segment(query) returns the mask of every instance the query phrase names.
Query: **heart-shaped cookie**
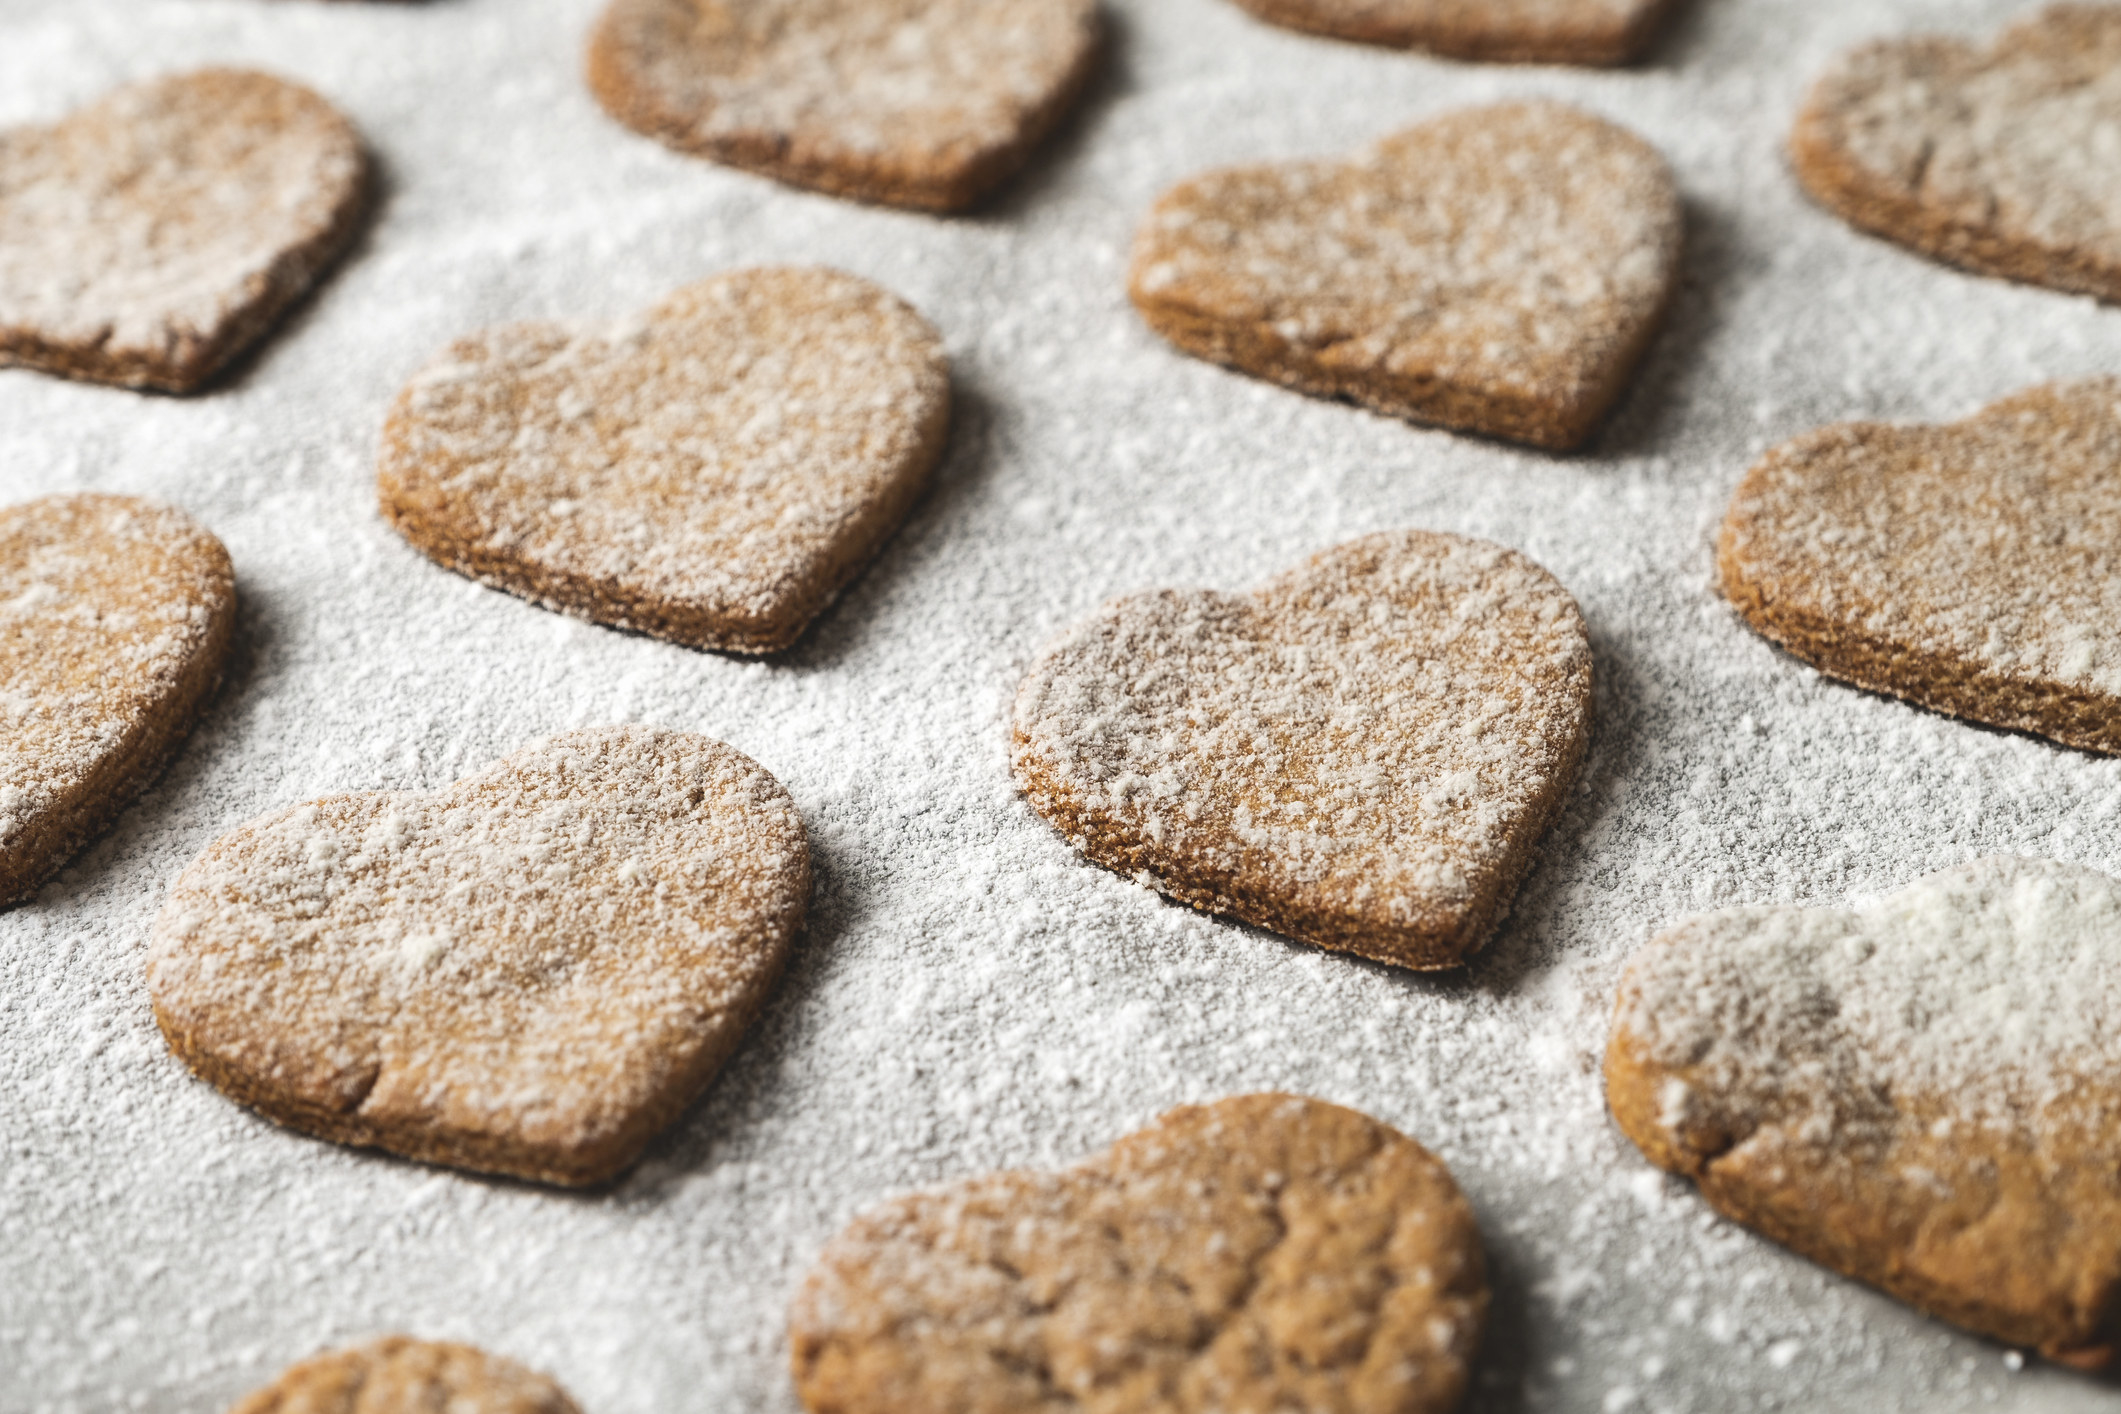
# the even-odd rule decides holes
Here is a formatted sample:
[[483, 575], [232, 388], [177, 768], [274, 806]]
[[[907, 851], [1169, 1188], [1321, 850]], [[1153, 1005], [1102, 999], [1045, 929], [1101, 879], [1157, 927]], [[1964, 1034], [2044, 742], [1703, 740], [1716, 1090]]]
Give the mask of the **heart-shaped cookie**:
[[2057, 5], [2006, 30], [1988, 50], [1949, 38], [1924, 37], [1874, 42], [1846, 56], [1815, 85], [1790, 139], [1796, 172], [1814, 199], [1854, 225], [1946, 262], [1981, 273], [2121, 301], [2121, 144], [2113, 139], [2121, 102], [2121, 7], [2098, 5]]
[[1675, 4], [1673, 0], [1456, 0], [1236, 0], [1243, 8], [1270, 22], [1294, 29], [1358, 42], [1422, 50], [1454, 58], [1509, 63], [1552, 63], [1603, 66], [1625, 64], [1642, 54]]
[[290, 1368], [277, 1381], [240, 1401], [229, 1414], [471, 1414], [580, 1414], [577, 1406], [558, 1385], [512, 1361], [464, 1345], [421, 1341], [398, 1336], [320, 1355]]
[[178, 392], [194, 391], [268, 329], [352, 241], [368, 198], [369, 166], [357, 133], [339, 111], [305, 88], [257, 72], [210, 69], [121, 88], [54, 126], [0, 132], [0, 365], [17, 364], [81, 379]]
[[1613, 125], [1554, 103], [1536, 102], [1458, 112], [1408, 129], [1351, 161], [1292, 163], [1220, 170], [1182, 183], [1159, 200], [1136, 239], [1129, 293], [1152, 328], [1187, 352], [1314, 394], [1346, 398], [1407, 419], [1564, 450], [1581, 445], [1620, 394], [1658, 324], [1677, 274], [1684, 221], [1667, 165], [1646, 143]]
[[761, 1007], [805, 914], [810, 879], [806, 837], [794, 804], [770, 774], [730, 747], [697, 735], [625, 726], [567, 732], [532, 745], [434, 795], [392, 792], [330, 797], [265, 816], [219, 838], [181, 876], [155, 923], [148, 974], [156, 1017], [172, 1049], [209, 1083], [278, 1122], [327, 1138], [448, 1165], [574, 1186], [612, 1178], [709, 1083]]
[[828, 269], [757, 269], [726, 274], [680, 290], [625, 327], [588, 329], [545, 323], [509, 326], [459, 341], [412, 381], [394, 404], [384, 429], [379, 482], [382, 512], [408, 541], [444, 566], [561, 611], [702, 648], [760, 654], [789, 646], [901, 521], [943, 451], [950, 416], [949, 373], [938, 335], [911, 307], [871, 283]]
[[1960, 1325], [2085, 1366], [2107, 1364], [2121, 1335], [2121, 968], [2121, 883], [2083, 868], [2038, 860], [1990, 858], [1937, 874], [1856, 909], [1740, 908], [1697, 917], [1654, 939], [1628, 964], [1606, 1062], [1609, 1103], [1619, 1125], [1657, 1166], [1694, 1178], [1712, 1207], [1808, 1256]]
[[1999, 402], [1963, 422], [1940, 427], [1853, 423], [1816, 430], [1773, 449], [1741, 482], [1721, 531], [1718, 561], [1723, 592], [1758, 631], [1829, 675], [1987, 724], [2036, 732], [2075, 747], [2121, 754], [2121, 377], [2036, 388]]
[[1359, 1113], [1314, 1100], [1265, 1093], [1182, 1109], [1062, 1173], [1002, 1173], [895, 1200], [864, 1214], [826, 1247], [791, 1312], [792, 1362], [801, 1399], [814, 1414], [895, 1414], [922, 1409], [984, 1414], [1089, 1410], [1132, 1411], [1340, 1410], [1420, 1414], [1457, 1408], [1481, 1334], [1489, 1294], [1474, 1216], [1444, 1166], [1409, 1138]]
[[0, 510], [0, 907], [23, 900], [113, 819], [160, 771], [182, 743], [220, 679], [233, 634], [236, 592], [230, 558], [220, 542], [191, 518], [170, 507], [118, 495], [78, 494], [47, 497]]
[[1045, 649], [1018, 691], [1013, 712], [1014, 771], [1031, 804], [1088, 857], [1201, 909], [1226, 913], [1295, 938], [1415, 969], [1454, 967], [1480, 946], [1499, 922], [1574, 778], [1588, 735], [1593, 667], [1583, 620], [1568, 592], [1531, 560], [1499, 546], [1450, 535], [1410, 531], [1369, 536], [1328, 551], [1250, 594], [1163, 590], [1119, 599]]
[[872, 202], [933, 211], [964, 210], [1016, 170], [1071, 106], [1091, 73], [1101, 34], [1096, 0], [611, 0], [591, 37], [588, 80], [599, 103], [617, 120], [670, 146], [801, 186]]

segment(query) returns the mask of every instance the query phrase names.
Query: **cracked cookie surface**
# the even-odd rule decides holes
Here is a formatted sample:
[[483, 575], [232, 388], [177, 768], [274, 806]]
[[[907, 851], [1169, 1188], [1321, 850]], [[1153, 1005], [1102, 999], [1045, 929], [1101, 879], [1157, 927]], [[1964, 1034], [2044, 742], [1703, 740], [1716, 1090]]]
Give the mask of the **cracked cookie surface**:
[[1955, 424], [1925, 427], [1853, 422], [1814, 431], [1773, 449], [1741, 482], [1723, 525], [1717, 552], [1722, 592], [1759, 632], [1829, 675], [1975, 721], [2042, 734], [2072, 747], [2121, 754], [2121, 377], [2028, 389]]
[[1428, 1414], [1458, 1406], [1489, 1304], [1483, 1254], [1472, 1212], [1442, 1164], [1406, 1136], [1351, 1110], [1294, 1096], [1261, 1094], [1176, 1110], [1100, 1155], [1059, 1173], [1002, 1173], [891, 1201], [860, 1216], [826, 1247], [791, 1312], [792, 1361], [799, 1392], [811, 1414], [905, 1414], [946, 1408], [964, 1414], [1117, 1414], [1295, 1408], [1355, 1414]]
[[1747, 907], [1698, 916], [1653, 939], [1627, 965], [1605, 1064], [1609, 1105], [1621, 1128], [1658, 1167], [1693, 1178], [1712, 1207], [1809, 1257], [1967, 1328], [2086, 1367], [2110, 1364], [2121, 1329], [2121, 980], [2121, 883], [2086, 868], [2038, 860], [1991, 857], [1928, 877], [1854, 909]]
[[369, 198], [369, 165], [356, 131], [336, 109], [306, 88], [253, 71], [209, 69], [122, 87], [53, 126], [0, 131], [0, 365], [21, 365], [80, 379], [175, 392], [194, 391], [267, 330], [350, 244]]
[[0, 510], [0, 907], [23, 900], [105, 827], [157, 776], [185, 739], [220, 680], [233, 636], [236, 600], [233, 568], [221, 542], [182, 511], [122, 495], [86, 493], [46, 497]]
[[1190, 905], [1235, 916], [1295, 938], [1406, 967], [1455, 967], [1492, 934], [1573, 782], [1589, 733], [1592, 663], [1584, 622], [1570, 594], [1537, 564], [1505, 547], [1449, 535], [1407, 530], [1370, 536], [1327, 551], [1249, 594], [1163, 590], [1120, 598], [1049, 646], [1029, 671], [1014, 700], [1013, 769], [1031, 805], [1091, 860], [1137, 878]]
[[1025, 164], [1033, 147], [1059, 122], [1086, 83], [1101, 40], [1096, 0], [611, 0], [591, 39], [587, 75], [596, 99], [617, 121], [675, 147], [797, 185], [873, 202], [933, 211], [964, 210]]
[[1929, 36], [1873, 42], [1846, 55], [1815, 85], [1794, 128], [1790, 147], [1797, 174], [1814, 199], [1855, 226], [1945, 262], [1980, 273], [2121, 301], [2121, 145], [2111, 140], [2121, 105], [2121, 7], [2067, 4], [2055, 6], [2013, 25], [1986, 49], [1957, 39]]
[[286, 1370], [273, 1384], [251, 1394], [235, 1405], [229, 1414], [456, 1414], [581, 1414], [577, 1406], [558, 1385], [512, 1361], [461, 1344], [430, 1342], [392, 1335], [360, 1346], [323, 1353]]
[[155, 922], [147, 971], [156, 1018], [173, 1051], [216, 1088], [290, 1128], [435, 1163], [571, 1186], [600, 1182], [621, 1173], [713, 1078], [761, 1007], [804, 917], [811, 875], [804, 826], [784, 789], [751, 759], [705, 736], [620, 726], [567, 732], [533, 744], [438, 793], [387, 792], [329, 797], [264, 816], [219, 838], [180, 877]]
[[382, 514], [409, 542], [443, 566], [562, 612], [701, 648], [760, 654], [787, 648], [897, 529], [943, 452], [950, 418], [949, 370], [938, 333], [908, 305], [872, 283], [829, 269], [764, 268], [727, 273], [679, 290], [624, 325], [591, 327], [541, 323], [506, 326], [456, 342], [409, 383], [386, 419], [377, 483]]
[[1640, 56], [1653, 39], [1677, 0], [1237, 0], [1238, 4], [1263, 19], [1293, 29], [1359, 42], [1423, 50], [1451, 58], [1514, 63], [1553, 63], [1600, 66], [1624, 64]]
[[1159, 199], [1135, 239], [1129, 295], [1150, 326], [1186, 352], [1319, 396], [1344, 398], [1393, 416], [1562, 451], [1581, 446], [1619, 398], [1661, 320], [1678, 272], [1684, 224], [1677, 190], [1663, 158], [1643, 141], [1612, 124], [1560, 104], [1534, 101], [1449, 113], [1398, 133], [1353, 159], [1228, 168], [1187, 180]]

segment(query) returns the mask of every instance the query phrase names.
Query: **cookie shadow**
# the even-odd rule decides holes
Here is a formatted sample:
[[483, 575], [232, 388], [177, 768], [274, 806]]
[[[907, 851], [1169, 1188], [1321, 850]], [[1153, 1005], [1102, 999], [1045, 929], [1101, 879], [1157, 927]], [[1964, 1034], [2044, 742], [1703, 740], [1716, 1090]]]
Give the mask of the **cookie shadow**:
[[1464, 1414], [1519, 1414], [1541, 1404], [1529, 1378], [1545, 1360], [1540, 1324], [1531, 1318], [1532, 1291], [1529, 1276], [1506, 1241], [1498, 1241], [1499, 1224], [1481, 1214], [1490, 1298], [1486, 1329], [1463, 1408]]
[[1693, 395], [1715, 375], [1706, 351], [1722, 324], [1732, 296], [1735, 277], [1744, 265], [1743, 226], [1731, 214], [1691, 197], [1684, 198], [1685, 242], [1680, 274], [1662, 325], [1622, 399], [1596, 434], [1573, 455], [1577, 459], [1619, 458], [1672, 452], [1677, 429], [1684, 425]]
[[1136, 74], [1131, 61], [1130, 20], [1107, 3], [1100, 5], [1101, 39], [1083, 87], [1053, 127], [1034, 147], [1026, 163], [970, 209], [954, 219], [977, 225], [1017, 226], [1038, 207], [1063, 197], [1069, 177], [1080, 175], [1108, 111], [1135, 86]]

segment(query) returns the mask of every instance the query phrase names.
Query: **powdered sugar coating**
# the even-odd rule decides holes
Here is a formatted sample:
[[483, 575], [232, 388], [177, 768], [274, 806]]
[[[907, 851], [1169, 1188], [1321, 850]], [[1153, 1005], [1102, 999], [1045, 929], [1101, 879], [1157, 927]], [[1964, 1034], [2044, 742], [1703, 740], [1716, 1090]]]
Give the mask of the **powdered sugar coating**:
[[1561, 447], [1575, 446], [1612, 402], [1662, 313], [1679, 257], [1683, 224], [1676, 188], [1662, 159], [1643, 141], [1597, 118], [1553, 102], [1531, 102], [1455, 112], [1405, 130], [1354, 159], [1225, 169], [1186, 181], [1160, 199], [1136, 239], [1130, 289], [1152, 324], [1190, 350], [1312, 391], [1346, 396], [1398, 415]]
[[1485, 1318], [1488, 1290], [1474, 1217], [1442, 1165], [1406, 1136], [1349, 1109], [1285, 1095], [1255, 1094], [1173, 1111], [1156, 1125], [1061, 1173], [1001, 1173], [890, 1201], [864, 1214], [824, 1249], [790, 1316], [795, 1379], [809, 1409], [844, 1414], [939, 1408], [981, 1414], [1317, 1409], [1366, 1414], [1436, 1414], [1458, 1406]]
[[1033, 804], [1097, 861], [1135, 873], [1182, 898], [1323, 943], [1417, 966], [1455, 964], [1491, 929], [1581, 756], [1592, 667], [1583, 622], [1568, 592], [1529, 559], [1494, 544], [1413, 530], [1367, 537], [1326, 552], [1248, 595], [1166, 590], [1119, 599], [1045, 649], [1017, 693], [1013, 719], [1015, 769]]
[[98, 380], [184, 391], [203, 381], [307, 287], [344, 244], [367, 192], [367, 159], [349, 122], [308, 89], [253, 71], [207, 69], [121, 88], [53, 127], [0, 132], [0, 364], [19, 363]]
[[[1875, 42], [1846, 56], [1818, 82], [1794, 138], [1800, 167], [1817, 193], [1860, 224], [1973, 268], [2121, 299], [2121, 10], [2111, 5], [2062, 4], [2020, 21], [1985, 49], [1960, 40], [1932, 37]], [[2014, 260], [2002, 245], [2030, 247]], [[1912, 233], [1895, 228], [1902, 219], [1916, 224]]]
[[80, 494], [46, 497], [0, 511], [0, 904], [13, 902], [34, 888], [157, 772], [217, 680], [230, 642], [235, 599], [230, 559], [218, 540], [181, 510], [136, 498]]
[[183, 874], [156, 919], [147, 972], [158, 1020], [174, 1048], [209, 1080], [286, 1123], [428, 1159], [560, 1182], [591, 1182], [614, 1173], [711, 1078], [757, 1009], [801, 923], [809, 886], [808, 848], [797, 812], [778, 783], [745, 756], [704, 737], [642, 727], [571, 731], [532, 745], [435, 796], [398, 792], [331, 797], [276, 812], [222, 837]]
[[807, 185], [898, 204], [949, 209], [965, 205], [1006, 173], [1052, 122], [1083, 81], [1100, 35], [1095, 0], [612, 0], [592, 40], [589, 79], [601, 103], [622, 121], [681, 147]]
[[553, 1381], [507, 1359], [464, 1345], [388, 1337], [358, 1347], [326, 1352], [289, 1369], [271, 1385], [244, 1398], [229, 1414], [430, 1414], [580, 1414], [577, 1406]]
[[378, 483], [384, 512], [411, 541], [445, 565], [568, 612], [700, 646], [758, 652], [787, 646], [896, 525], [942, 452], [950, 406], [947, 364], [937, 333], [906, 303], [863, 279], [829, 270], [770, 268], [727, 273], [682, 289], [621, 327], [516, 324], [459, 341], [410, 381], [387, 419]]

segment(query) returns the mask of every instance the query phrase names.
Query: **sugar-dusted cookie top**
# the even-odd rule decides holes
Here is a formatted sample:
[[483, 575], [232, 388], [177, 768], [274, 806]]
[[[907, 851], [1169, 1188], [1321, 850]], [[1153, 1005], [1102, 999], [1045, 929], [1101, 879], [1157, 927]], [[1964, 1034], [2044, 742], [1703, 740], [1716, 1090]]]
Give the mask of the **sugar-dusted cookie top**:
[[1149, 882], [1180, 900], [1324, 946], [1419, 969], [1456, 966], [1492, 933], [1572, 783], [1588, 734], [1592, 664], [1584, 623], [1568, 592], [1530, 559], [1500, 546], [1450, 535], [1407, 531], [1368, 536], [1328, 551], [1249, 594], [1164, 590], [1120, 598], [1046, 648], [1019, 688], [1013, 712], [1014, 771], [1031, 804], [1092, 860]]
[[804, 187], [886, 204], [938, 211], [963, 210], [1024, 164], [1031, 149], [1065, 114], [1088, 77], [1101, 37], [1096, 0], [611, 0], [590, 40], [589, 84], [601, 105], [622, 123], [676, 147]]
[[271, 1385], [252, 1393], [233, 1407], [229, 1414], [580, 1414], [576, 1405], [553, 1381], [514, 1362], [465, 1345], [422, 1341], [396, 1336], [316, 1356], [288, 1369]]
[[206, 1080], [273, 1119], [323, 1137], [434, 1162], [569, 1185], [599, 1182], [621, 1172], [713, 1077], [759, 1009], [803, 920], [810, 881], [806, 836], [794, 805], [771, 775], [729, 746], [698, 736], [637, 726], [570, 731], [534, 744], [434, 795], [394, 792], [329, 797], [264, 816], [219, 838], [179, 878], [155, 922], [147, 974], [157, 1019], [173, 1050]]
[[1341, 39], [1424, 50], [1455, 58], [1504, 62], [1618, 65], [1638, 57], [1651, 41], [1677, 0], [1237, 0], [1244, 8], [1273, 23]]
[[214, 535], [175, 508], [124, 496], [88, 493], [52, 496], [0, 509], [0, 906], [23, 899], [62, 865], [156, 776], [189, 731], [220, 678], [233, 634], [236, 589], [229, 555]]
[[1152, 327], [1187, 351], [1315, 394], [1345, 398], [1413, 420], [1565, 450], [1581, 444], [1619, 396], [1661, 318], [1678, 270], [1683, 222], [1677, 191], [1663, 158], [1640, 139], [1598, 118], [1549, 101], [1454, 112], [1405, 130], [1351, 160], [1298, 162], [1226, 169], [1185, 181], [1160, 199], [1136, 237], [1129, 292]]
[[2121, 148], [2111, 137], [2121, 117], [2121, 6], [2065, 3], [2013, 24], [1987, 49], [1956, 39], [1930, 36], [1876, 41], [1847, 54], [1817, 82], [1790, 140], [1797, 173], [1816, 200], [1857, 226], [1953, 264], [1978, 272], [2121, 301]]
[[1718, 542], [1722, 590], [1759, 631], [1831, 675], [1991, 725], [2034, 731], [2073, 746], [2121, 754], [2121, 377], [2039, 387], [2003, 400], [1964, 421], [1936, 427], [1854, 423], [1820, 429], [1777, 447], [1748, 472], [1735, 495]]
[[54, 126], [0, 131], [0, 361], [101, 382], [180, 392], [193, 391], [266, 330], [341, 252], [353, 236], [368, 195], [369, 165], [353, 127], [336, 109], [306, 88], [258, 72], [209, 69], [122, 87]]
[[1262, 1093], [1174, 1111], [1103, 1153], [1061, 1173], [1000, 1173], [888, 1202], [862, 1215], [826, 1247], [791, 1311], [792, 1360], [799, 1394], [813, 1414], [1010, 1414], [1106, 1411], [1348, 1410], [1368, 1414], [1428, 1414], [1458, 1406], [1489, 1304], [1483, 1256], [1473, 1214], [1443, 1166], [1412, 1140], [1359, 1113], [1317, 1101]]
[[1605, 1068], [1614, 1117], [1655, 1164], [1694, 1177], [1713, 1206], [1818, 1260], [1969, 1328], [2085, 1365], [2106, 1363], [2121, 1325], [2121, 882], [2084, 868], [2038, 860], [1990, 858], [1939, 873], [1854, 909], [1742, 908], [1701, 915], [1654, 939], [1628, 964]]
[[950, 416], [949, 370], [938, 333], [901, 299], [860, 278], [826, 269], [768, 268], [726, 273], [680, 290], [622, 326], [595, 327], [539, 323], [502, 327], [458, 341], [412, 380], [393, 405], [384, 429], [378, 486], [383, 513], [410, 542], [443, 565], [559, 610], [699, 647], [760, 654], [787, 647], [896, 528], [942, 453]]

